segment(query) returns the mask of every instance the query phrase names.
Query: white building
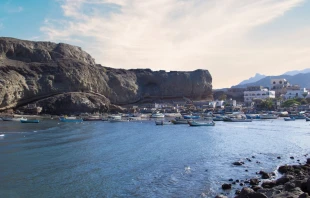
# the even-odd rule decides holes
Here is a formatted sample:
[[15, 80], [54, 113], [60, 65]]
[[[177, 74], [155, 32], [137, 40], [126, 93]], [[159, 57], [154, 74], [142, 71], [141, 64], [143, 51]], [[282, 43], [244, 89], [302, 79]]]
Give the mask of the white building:
[[[287, 92], [284, 96], [285, 99], [302, 98], [309, 97], [309, 93], [305, 88], [293, 89], [289, 89], [288, 87]], [[305, 97], [304, 95], [305, 93]]]
[[259, 88], [261, 89], [252, 90], [254, 89], [250, 90], [244, 91], [244, 102], [246, 103], [250, 103], [254, 100], [252, 99], [262, 99], [275, 98], [275, 91], [270, 91], [266, 88]]
[[287, 80], [283, 78], [284, 79], [271, 79], [271, 88], [272, 90], [281, 89], [289, 86], [290, 84]]

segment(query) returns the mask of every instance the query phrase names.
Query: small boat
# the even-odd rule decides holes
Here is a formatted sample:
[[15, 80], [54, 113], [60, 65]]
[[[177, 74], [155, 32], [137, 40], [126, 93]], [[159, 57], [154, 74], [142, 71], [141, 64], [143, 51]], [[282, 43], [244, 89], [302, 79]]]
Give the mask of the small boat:
[[32, 120], [26, 119], [28, 120], [20, 120], [21, 123], [39, 123], [39, 120], [34, 119]]
[[261, 119], [260, 115], [258, 114], [246, 114], [246, 118], [249, 119]]
[[108, 121], [112, 122], [110, 123], [119, 122], [127, 122], [130, 120], [128, 119], [112, 119]]
[[228, 117], [223, 120], [226, 122], [252, 122], [252, 119], [240, 118], [228, 118]]
[[188, 121], [188, 124], [191, 126], [215, 126], [215, 122], [211, 121], [213, 122], [202, 122], [192, 121]]
[[308, 117], [306, 117], [306, 121], [310, 121], [310, 118]]
[[14, 117], [2, 117], [2, 120], [5, 121], [16, 121], [27, 120], [27, 118], [22, 117], [18, 118]]
[[82, 121], [100, 121], [103, 119], [98, 116], [90, 116], [82, 119], [84, 120]]
[[83, 119], [78, 119], [75, 117], [59, 117], [60, 122], [76, 122], [74, 123], [79, 122], [83, 122]]
[[223, 121], [224, 120], [223, 116], [215, 116], [217, 117], [213, 117], [212, 120], [215, 121]]
[[154, 112], [151, 116], [151, 118], [163, 118], [166, 116], [164, 114], [157, 112], [155, 114]]
[[170, 121], [166, 121], [160, 120], [162, 121], [155, 121], [155, 124], [158, 125], [170, 125], [173, 123]]
[[277, 119], [278, 117], [278, 115], [272, 114], [261, 114], [260, 117], [260, 119]]
[[291, 115], [290, 118], [299, 119], [306, 119], [306, 116], [302, 115]]
[[289, 117], [291, 118], [284, 118], [285, 121], [295, 121], [295, 118], [293, 117]]
[[183, 118], [186, 119], [199, 119], [200, 117], [201, 116], [193, 115], [184, 115]]
[[188, 121], [188, 119], [178, 118], [178, 117], [173, 120], [170, 121], [174, 124], [188, 124], [189, 119]]

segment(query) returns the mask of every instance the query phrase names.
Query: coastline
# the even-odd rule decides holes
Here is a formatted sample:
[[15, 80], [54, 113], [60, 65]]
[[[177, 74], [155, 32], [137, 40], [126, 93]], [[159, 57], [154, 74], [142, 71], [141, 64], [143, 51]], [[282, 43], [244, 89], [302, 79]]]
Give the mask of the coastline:
[[[222, 184], [223, 193], [219, 194], [215, 198], [229, 198], [234, 190], [235, 198], [310, 198], [310, 161], [309, 154], [302, 155], [306, 158], [305, 163], [301, 163], [301, 160], [297, 159], [298, 163], [289, 165], [285, 164], [280, 166], [273, 172], [267, 172], [260, 170], [249, 180], [229, 179], [229, 182]], [[233, 162], [233, 166], [242, 166], [246, 163], [242, 161]], [[252, 162], [250, 158], [246, 158], [248, 162]], [[292, 155], [289, 159], [295, 159]], [[261, 162], [256, 161], [257, 164]], [[243, 188], [240, 190], [240, 186]], [[281, 157], [276, 157], [279, 159]], [[254, 156], [251, 157], [255, 158]]]

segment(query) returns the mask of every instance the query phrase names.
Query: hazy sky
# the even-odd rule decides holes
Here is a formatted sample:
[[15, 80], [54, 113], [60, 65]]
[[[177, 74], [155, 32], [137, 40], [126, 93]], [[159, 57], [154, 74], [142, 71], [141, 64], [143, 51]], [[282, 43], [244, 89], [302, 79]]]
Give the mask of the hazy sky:
[[196, 69], [208, 69], [213, 77], [213, 88], [229, 87], [258, 73], [269, 75], [277, 75], [292, 70], [310, 68], [310, 0], [0, 0], [0, 36], [6, 36], [32, 40], [47, 40], [55, 42], [63, 42], [80, 46], [94, 57], [97, 63], [107, 66], [118, 68], [150, 68], [154, 70], [173, 70], [190, 71]]

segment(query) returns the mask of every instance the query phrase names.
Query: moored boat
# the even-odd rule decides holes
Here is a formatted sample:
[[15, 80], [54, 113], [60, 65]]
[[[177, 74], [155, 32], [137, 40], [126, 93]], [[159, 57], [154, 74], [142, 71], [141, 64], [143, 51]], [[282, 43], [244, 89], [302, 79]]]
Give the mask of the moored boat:
[[261, 114], [260, 117], [260, 119], [277, 119], [278, 117], [278, 115], [272, 114]]
[[191, 120], [193, 121], [188, 121], [188, 124], [191, 126], [215, 126], [215, 122], [211, 121], [212, 122], [201, 122], [195, 121]]
[[240, 118], [226, 118], [222, 121], [229, 122], [252, 122], [252, 119]]
[[151, 116], [151, 118], [164, 118], [165, 116], [165, 115], [159, 112], [155, 112], [157, 113], [153, 113]]
[[198, 119], [201, 117], [197, 115], [184, 115], [183, 118], [186, 119]]
[[83, 122], [83, 119], [78, 119], [75, 117], [59, 117], [60, 122]]
[[16, 121], [27, 120], [27, 118], [21, 117], [18, 118], [14, 117], [2, 117], [2, 120], [5, 121]]
[[295, 121], [295, 118], [293, 117], [289, 117], [291, 118], [284, 118], [285, 121]]
[[188, 121], [190, 120], [178, 117], [173, 120], [170, 121], [174, 124], [188, 124]]
[[304, 115], [291, 115], [290, 118], [299, 119], [306, 119], [306, 116]]
[[310, 121], [310, 118], [308, 117], [306, 117], [306, 121]]
[[166, 121], [160, 120], [162, 121], [155, 121], [155, 124], [158, 125], [170, 125], [173, 123], [170, 121]]
[[26, 119], [28, 120], [20, 120], [21, 123], [39, 123], [39, 120], [34, 119], [32, 120]]

